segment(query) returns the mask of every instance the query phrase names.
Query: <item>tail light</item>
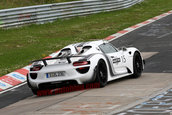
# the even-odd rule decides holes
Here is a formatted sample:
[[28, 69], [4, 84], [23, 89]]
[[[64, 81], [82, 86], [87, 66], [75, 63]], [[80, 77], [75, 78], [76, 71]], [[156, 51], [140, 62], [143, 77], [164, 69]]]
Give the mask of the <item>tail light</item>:
[[43, 65], [34, 65], [31, 69], [30, 67], [30, 71], [38, 71], [42, 69]]
[[[76, 69], [76, 71], [82, 74], [87, 73], [88, 72], [90, 67], [86, 66], [88, 67], [80, 67]], [[78, 62], [74, 62], [73, 65], [74, 66], [78, 66], [89, 65], [90, 63], [90, 61], [76, 61]]]
[[90, 64], [90, 61], [76, 61], [78, 62], [74, 62], [73, 65], [74, 66], [79, 66], [86, 65]]

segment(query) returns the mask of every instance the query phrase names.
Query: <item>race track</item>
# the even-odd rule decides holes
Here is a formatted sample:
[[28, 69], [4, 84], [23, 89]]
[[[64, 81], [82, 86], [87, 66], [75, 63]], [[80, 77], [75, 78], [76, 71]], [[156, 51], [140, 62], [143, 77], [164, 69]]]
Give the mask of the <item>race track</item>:
[[[156, 110], [156, 115], [157, 115], [158, 111], [161, 115], [169, 113], [171, 111], [165, 111], [166, 109], [172, 110], [172, 104], [166, 108], [157, 107], [151, 106], [147, 107], [139, 106], [137, 105], [148, 100], [154, 97], [160, 93], [162, 93], [171, 88], [172, 88], [172, 65], [171, 61], [172, 57], [172, 15], [168, 16], [150, 24], [140, 28], [110, 42], [117, 47], [124, 46], [130, 46], [137, 47], [142, 53], [146, 60], [146, 64], [145, 69], [142, 76], [138, 79], [124, 78], [110, 82], [105, 88], [99, 88], [87, 90], [78, 91], [67, 93], [48, 96], [44, 96], [38, 97], [33, 95], [27, 85], [22, 86], [0, 95], [0, 112], [6, 115], [29, 115], [34, 114], [32, 115], [47, 114], [45, 115], [54, 114], [87, 114], [91, 113], [100, 114], [117, 114], [121, 115], [137, 113], [148, 114], [152, 115], [151, 111], [147, 110]], [[132, 111], [135, 110], [131, 108], [135, 105], [138, 109], [142, 108], [142, 111]], [[167, 96], [171, 96], [171, 92], [169, 91]], [[161, 113], [160, 109], [166, 112]], [[163, 102], [163, 100], [160, 101]]]

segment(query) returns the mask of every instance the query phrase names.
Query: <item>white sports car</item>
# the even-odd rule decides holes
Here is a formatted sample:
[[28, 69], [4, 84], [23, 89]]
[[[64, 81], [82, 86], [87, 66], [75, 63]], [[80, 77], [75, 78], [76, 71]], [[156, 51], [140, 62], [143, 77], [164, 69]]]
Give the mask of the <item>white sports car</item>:
[[107, 83], [109, 81], [130, 75], [132, 77], [136, 78], [140, 76], [144, 68], [144, 63], [143, 59], [139, 50], [133, 47], [129, 48], [124, 48], [118, 49], [106, 41], [102, 40], [99, 41], [85, 42], [69, 45], [65, 47], [61, 50], [52, 58], [43, 59], [32, 61], [33, 63], [27, 76], [27, 81], [29, 86], [32, 90], [35, 95], [37, 91], [41, 89], [45, 89], [57, 87], [61, 87], [65, 85], [74, 84], [83, 84], [93, 82], [98, 82], [100, 83], [100, 87], [104, 87]]

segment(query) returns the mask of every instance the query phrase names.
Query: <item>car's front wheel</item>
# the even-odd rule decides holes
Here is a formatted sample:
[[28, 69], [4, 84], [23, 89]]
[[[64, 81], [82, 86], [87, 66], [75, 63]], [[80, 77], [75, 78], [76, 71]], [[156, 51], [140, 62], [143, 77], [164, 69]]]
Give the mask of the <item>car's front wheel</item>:
[[132, 76], [133, 78], [137, 78], [140, 77], [143, 70], [143, 61], [140, 54], [137, 52], [134, 53], [133, 62], [133, 71], [134, 71]]
[[96, 83], [97, 81], [100, 85], [100, 87], [104, 87], [107, 83], [107, 76], [108, 76], [107, 72], [107, 68], [106, 64], [104, 60], [100, 60], [98, 63], [96, 70]]

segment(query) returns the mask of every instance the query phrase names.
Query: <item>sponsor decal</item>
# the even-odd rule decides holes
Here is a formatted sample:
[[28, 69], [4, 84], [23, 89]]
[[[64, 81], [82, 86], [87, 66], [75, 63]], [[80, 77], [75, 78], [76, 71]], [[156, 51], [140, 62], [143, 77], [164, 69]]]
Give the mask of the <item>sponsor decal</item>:
[[121, 62], [121, 59], [119, 58], [114, 58], [113, 61], [113, 63], [117, 63]]

